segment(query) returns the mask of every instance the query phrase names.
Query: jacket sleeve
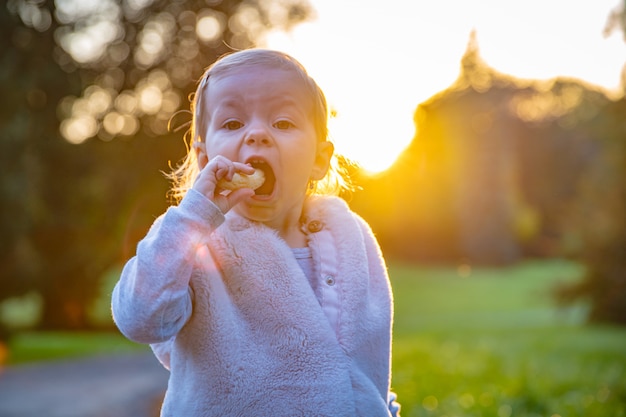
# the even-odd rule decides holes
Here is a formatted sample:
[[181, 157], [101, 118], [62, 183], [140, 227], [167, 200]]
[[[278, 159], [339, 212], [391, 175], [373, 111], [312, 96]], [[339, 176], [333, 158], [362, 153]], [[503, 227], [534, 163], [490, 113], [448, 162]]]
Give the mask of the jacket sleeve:
[[177, 334], [191, 316], [193, 295], [189, 283], [194, 266], [196, 250], [206, 242], [209, 235], [224, 222], [224, 217], [218, 207], [200, 193], [190, 190], [178, 206], [170, 207], [165, 214], [157, 219], [146, 236], [138, 245], [136, 255], [127, 262], [112, 295], [112, 311], [114, 320], [119, 329], [127, 338], [140, 343], [155, 343], [167, 341]]

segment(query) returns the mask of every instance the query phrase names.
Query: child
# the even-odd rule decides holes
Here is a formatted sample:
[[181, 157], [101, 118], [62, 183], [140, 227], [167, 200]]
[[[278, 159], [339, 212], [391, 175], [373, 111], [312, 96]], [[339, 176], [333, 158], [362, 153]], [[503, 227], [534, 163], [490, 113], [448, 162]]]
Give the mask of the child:
[[[327, 105], [322, 91], [299, 63], [285, 53], [254, 49], [234, 53], [217, 61], [202, 77], [192, 103], [191, 147], [188, 156], [177, 172], [174, 192], [181, 201], [156, 220], [146, 237], [138, 245], [136, 256], [127, 263], [113, 293], [112, 306], [115, 322], [124, 335], [137, 342], [150, 344], [161, 363], [170, 370], [169, 384], [162, 407], [161, 416], [396, 416], [398, 406], [389, 390], [392, 298], [384, 261], [369, 227], [340, 198], [327, 195], [343, 184], [332, 162], [334, 147], [327, 139]], [[245, 188], [228, 192], [218, 185], [219, 180], [232, 180], [234, 173], [249, 174], [262, 169], [266, 182], [256, 190]]]

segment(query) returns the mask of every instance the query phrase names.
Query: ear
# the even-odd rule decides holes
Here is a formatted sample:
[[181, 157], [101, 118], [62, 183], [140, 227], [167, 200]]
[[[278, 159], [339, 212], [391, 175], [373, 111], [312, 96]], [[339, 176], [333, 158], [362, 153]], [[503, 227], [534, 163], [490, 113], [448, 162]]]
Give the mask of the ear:
[[198, 141], [193, 143], [193, 149], [195, 152], [199, 170], [201, 171], [207, 164], [209, 160], [208, 155], [206, 151], [206, 143]]
[[327, 141], [321, 141], [317, 143], [316, 155], [313, 168], [311, 174], [311, 179], [317, 181], [323, 179], [329, 169], [332, 157], [334, 153], [334, 146], [331, 142]]

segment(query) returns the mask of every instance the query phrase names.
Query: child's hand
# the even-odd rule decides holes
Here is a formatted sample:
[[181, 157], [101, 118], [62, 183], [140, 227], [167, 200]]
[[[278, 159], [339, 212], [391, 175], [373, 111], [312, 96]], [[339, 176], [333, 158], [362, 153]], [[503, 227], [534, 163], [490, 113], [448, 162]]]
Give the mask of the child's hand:
[[225, 215], [228, 211], [233, 207], [244, 199], [254, 195], [254, 191], [249, 188], [244, 188], [232, 191], [225, 194], [221, 193], [225, 190], [218, 186], [218, 181], [224, 179], [228, 181], [232, 180], [233, 176], [237, 171], [248, 175], [254, 173], [255, 169], [249, 165], [238, 162], [234, 162], [220, 155], [218, 155], [209, 161], [201, 171], [196, 179], [192, 188], [201, 193], [216, 204]]

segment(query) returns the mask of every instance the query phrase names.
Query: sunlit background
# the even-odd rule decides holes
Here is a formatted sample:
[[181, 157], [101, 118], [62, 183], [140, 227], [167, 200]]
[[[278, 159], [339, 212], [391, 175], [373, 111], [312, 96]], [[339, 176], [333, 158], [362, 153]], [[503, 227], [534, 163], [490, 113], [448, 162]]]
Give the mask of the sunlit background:
[[[182, 140], [189, 122], [189, 96], [203, 70], [222, 54], [256, 45], [283, 50], [298, 58], [326, 92], [333, 116], [329, 130], [339, 153], [359, 163], [369, 175], [356, 172], [366, 191], [351, 200], [352, 207], [370, 222], [384, 246], [417, 247], [408, 256], [415, 260], [418, 252], [429, 252], [439, 240], [439, 253], [463, 266], [480, 239], [491, 242], [481, 250], [483, 256], [496, 254], [506, 239], [512, 250], [503, 259], [518, 259], [531, 253], [551, 254], [582, 247], [578, 219], [563, 227], [561, 210], [579, 200], [597, 207], [596, 196], [585, 195], [586, 183], [615, 177], [610, 167], [598, 174], [581, 168], [608, 164], [596, 158], [599, 145], [612, 158], [612, 140], [623, 131], [619, 110], [625, 89], [626, 23], [623, 0], [576, 1], [556, 0], [413, 1], [249, 0], [181, 0], [177, 2], [150, 0], [9, 0], [3, 10], [13, 25], [3, 40], [14, 55], [6, 54], [5, 86], [21, 80], [5, 101], [22, 106], [5, 105], [8, 135], [24, 139], [6, 143], [8, 156], [17, 147], [24, 155], [4, 179], [7, 199], [16, 194], [18, 180], [27, 182], [29, 192], [12, 199], [21, 222], [6, 216], [6, 224], [22, 224], [9, 235], [20, 244], [9, 245], [7, 264], [36, 281], [29, 257], [36, 252], [47, 262], [59, 264], [48, 252], [55, 245], [35, 234], [75, 206], [91, 204], [83, 220], [89, 226], [98, 213], [120, 212], [110, 221], [131, 249], [148, 217], [128, 226], [120, 213], [137, 215], [136, 191], [160, 190], [148, 201], [155, 211], [164, 201], [166, 182], [152, 174], [175, 166], [185, 150]], [[27, 142], [59, 135], [56, 155]], [[542, 175], [536, 168], [538, 158], [555, 171]], [[93, 268], [90, 252], [84, 250], [84, 268]], [[599, 225], [619, 221], [602, 212]], [[65, 182], [81, 178], [68, 196]], [[77, 245], [87, 229], [75, 226]], [[78, 289], [71, 297], [76, 305], [83, 306]], [[150, 159], [141, 154], [146, 144], [151, 150]], [[622, 207], [610, 200], [611, 214]], [[406, 215], [413, 230], [400, 221]], [[480, 222], [492, 228], [490, 238]], [[116, 245], [109, 246], [110, 256], [116, 253]], [[134, 175], [123, 174], [132, 165]], [[22, 122], [36, 116], [37, 123]], [[401, 188], [416, 192], [396, 193]]]
[[312, 0], [316, 15], [312, 21], [296, 26], [291, 32], [277, 31], [268, 34], [264, 45], [286, 51], [300, 60], [324, 89], [331, 106], [337, 113], [330, 130], [340, 152], [360, 162], [369, 171], [380, 171], [390, 166], [400, 152], [414, 136], [413, 114], [418, 104], [450, 86], [459, 75], [459, 65], [472, 31], [475, 31], [481, 55], [488, 65], [501, 72], [525, 79], [548, 79], [558, 76], [570, 76], [590, 83], [613, 93], [621, 91], [621, 73], [626, 57], [626, 46], [618, 30], [605, 34], [607, 12], [619, 6], [618, 0], [579, 1], [561, 0], [531, 0], [522, 2], [514, 0], [480, 0], [413, 1], [391, 0], [383, 3], [371, 0]]
[[[165, 176], [187, 151], [184, 141], [190, 117], [189, 98], [202, 71], [224, 53], [259, 45], [284, 50], [300, 59], [327, 94], [334, 116], [330, 130], [339, 151], [376, 175], [350, 167], [358, 189], [341, 196], [371, 225], [387, 260], [394, 293], [393, 389], [399, 394], [403, 416], [623, 417], [626, 394], [626, 222], [626, 72], [626, 2], [622, 0], [431, 0], [150, 0], [7, 0], [0, 3], [0, 207], [0, 415], [29, 416], [112, 415], [127, 417], [156, 417], [168, 376], [146, 347], [125, 340], [111, 320], [110, 295], [122, 268], [156, 217], [176, 202], [167, 198], [170, 185]], [[129, 402], [147, 407], [141, 415]], [[78, 387], [96, 395], [77, 396]], [[76, 412], [79, 403], [94, 412]]]
[[[122, 30], [115, 21], [117, 10], [112, 0], [94, 1], [65, 0], [57, 2], [60, 21], [98, 10], [94, 24], [59, 37], [62, 48], [81, 64], [100, 59], [107, 51], [111, 60], [121, 62], [131, 57], [139, 67], [149, 68], [163, 56], [176, 24], [186, 24], [204, 43], [219, 42], [223, 26], [242, 26], [258, 34], [258, 45], [286, 51], [300, 60], [324, 89], [335, 116], [331, 123], [331, 133], [340, 153], [358, 162], [368, 171], [375, 172], [387, 169], [414, 136], [413, 112], [418, 104], [450, 86], [459, 75], [459, 62], [474, 32], [483, 60], [495, 70], [523, 79], [548, 79], [558, 76], [574, 77], [604, 89], [608, 94], [619, 95], [626, 48], [619, 30], [606, 31], [608, 12], [620, 6], [617, 0], [580, 1], [554, 0], [532, 0], [521, 3], [511, 0], [425, 2], [393, 0], [389, 2], [313, 0], [312, 16], [305, 23], [266, 33], [250, 24], [253, 20], [245, 13], [227, 22], [227, 17], [208, 8], [176, 18], [168, 14], [157, 15], [139, 34], [139, 48], [131, 52], [125, 43], [115, 43]], [[108, 71], [98, 85], [86, 90], [81, 98], [68, 97], [61, 105], [61, 112], [68, 115], [61, 127], [62, 134], [72, 143], [81, 143], [99, 132], [99, 119], [104, 128], [100, 138], [133, 135], [139, 130], [138, 117], [154, 114], [153, 130], [163, 133], [172, 114], [181, 104], [175, 87], [194, 77], [189, 67], [173, 59], [170, 80], [163, 72], [155, 71], [131, 91], [123, 91], [117, 96], [105, 87], [120, 84], [121, 71]], [[50, 24], [50, 17], [32, 5], [30, 21], [42, 27]], [[183, 52], [192, 55], [198, 52], [195, 42], [181, 43]], [[139, 10], [145, 1], [128, 2]], [[275, 12], [276, 21], [284, 17]]]

